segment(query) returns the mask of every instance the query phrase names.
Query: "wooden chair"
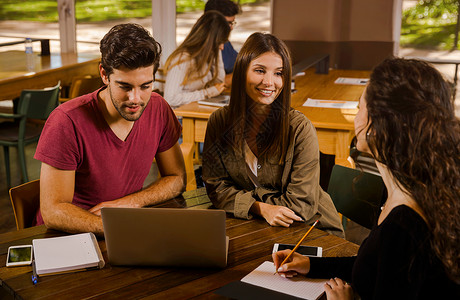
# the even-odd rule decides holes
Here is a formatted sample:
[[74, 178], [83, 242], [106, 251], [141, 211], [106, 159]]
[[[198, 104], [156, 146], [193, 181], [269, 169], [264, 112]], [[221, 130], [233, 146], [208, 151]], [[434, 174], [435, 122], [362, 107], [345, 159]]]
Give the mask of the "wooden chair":
[[72, 99], [92, 92], [100, 88], [103, 84], [102, 79], [98, 76], [84, 75], [86, 76], [80, 76], [72, 78], [72, 81], [70, 87], [68, 98], [63, 98], [61, 97], [59, 101], [62, 103]]
[[9, 147], [17, 147], [20, 166], [22, 174], [22, 182], [29, 182], [26, 165], [25, 150], [25, 145], [38, 141], [44, 124], [43, 121], [31, 123], [31, 119], [36, 120], [46, 120], [50, 114], [58, 104], [60, 85], [60, 81], [55, 87], [38, 90], [22, 90], [18, 105], [18, 110], [17, 114], [9, 114], [1, 113], [0, 118], [10, 119], [15, 122], [4, 122], [0, 124], [0, 144], [4, 149], [4, 154], [7, 182], [7, 189], [11, 187], [9, 152]]
[[338, 165], [334, 165], [328, 187], [328, 191], [338, 212], [343, 215], [342, 222], [345, 229], [346, 225], [346, 218], [347, 218], [370, 230], [375, 223], [380, 213], [382, 204], [386, 200], [387, 194], [382, 178], [380, 176], [355, 169], [352, 169]]
[[16, 224], [17, 230], [26, 228], [31, 227], [34, 219], [39, 208], [40, 190], [40, 181], [41, 180], [37, 179], [12, 188], [9, 191], [10, 198], [14, 213]]
[[187, 179], [186, 190], [187, 191], [195, 190], [197, 188], [194, 170], [193, 167], [193, 155], [194, 151], [192, 151], [194, 146], [196, 146], [192, 143], [181, 143], [180, 146], [184, 159], [186, 170]]

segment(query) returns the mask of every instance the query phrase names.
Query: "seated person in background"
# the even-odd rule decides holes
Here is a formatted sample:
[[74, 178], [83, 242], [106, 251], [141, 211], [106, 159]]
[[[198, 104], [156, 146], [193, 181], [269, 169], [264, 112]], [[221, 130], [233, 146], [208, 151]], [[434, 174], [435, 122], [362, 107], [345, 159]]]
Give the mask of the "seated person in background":
[[211, 115], [207, 127], [203, 155], [203, 176], [209, 197], [216, 207], [233, 213], [235, 217], [249, 219], [254, 215], [262, 216], [270, 225], [288, 227], [295, 221], [304, 221], [311, 224], [320, 217], [320, 225], [324, 229], [343, 238], [343, 229], [337, 212], [329, 195], [322, 190], [319, 184], [319, 147], [315, 129], [310, 121], [301, 113], [290, 107], [291, 61], [289, 51], [283, 42], [271, 34], [255, 33], [248, 38], [237, 57], [233, 77], [230, 104], [218, 110]]
[[216, 11], [210, 11], [203, 14], [192, 28], [182, 44], [169, 56], [165, 64], [166, 80], [164, 91], [164, 96], [167, 102], [173, 107], [216, 96], [222, 93], [225, 88], [225, 73], [223, 68], [222, 57], [220, 53], [224, 43], [228, 40], [230, 29], [227, 22], [222, 14]]
[[290, 277], [299, 274], [322, 278], [334, 278], [324, 285], [328, 299], [352, 299], [353, 290], [363, 299], [460, 299], [460, 191], [460, 121], [455, 117], [450, 95], [450, 85], [437, 70], [425, 62], [390, 57], [379, 65], [371, 73], [369, 84], [359, 103], [359, 111], [355, 119], [355, 128], [358, 150], [372, 154], [375, 159], [389, 194], [376, 225], [362, 244], [356, 257], [307, 258], [296, 253], [286, 264], [279, 266], [290, 251], [281, 251], [272, 255], [280, 276]]
[[[161, 202], [179, 195], [185, 188], [185, 170], [182, 153], [177, 142], [181, 132], [181, 127], [170, 107], [162, 97], [152, 91], [154, 75], [157, 70], [161, 53], [161, 47], [145, 29], [135, 24], [122, 24], [115, 26], [105, 35], [100, 44], [101, 55], [100, 74], [105, 86], [94, 92], [71, 100], [61, 105], [53, 111], [47, 121], [37, 147], [35, 159], [42, 161], [40, 180], [40, 210], [37, 215], [37, 225], [44, 223], [47, 227], [68, 232], [93, 232], [99, 235], [104, 234], [100, 212], [101, 207], [141, 207]], [[162, 177], [149, 186], [143, 189], [143, 185], [155, 158]]]
[[[235, 19], [237, 14], [241, 12], [239, 5], [230, 0], [210, 0], [206, 2], [204, 10], [205, 12], [211, 10], [216, 10], [222, 13], [225, 17], [232, 31], [236, 23]], [[225, 82], [227, 86], [231, 86], [232, 74], [234, 67], [235, 61], [238, 53], [233, 47], [230, 41], [228, 41], [224, 44], [224, 48], [222, 51], [222, 56], [226, 75], [225, 78]]]

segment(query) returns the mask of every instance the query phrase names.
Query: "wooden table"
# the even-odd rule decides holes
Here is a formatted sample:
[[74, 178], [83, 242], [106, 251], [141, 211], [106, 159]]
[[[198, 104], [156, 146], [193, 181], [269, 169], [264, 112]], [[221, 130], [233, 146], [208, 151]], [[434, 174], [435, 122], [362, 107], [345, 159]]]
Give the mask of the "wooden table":
[[[338, 77], [369, 78], [370, 71], [342, 70], [330, 70], [328, 74], [316, 74], [314, 68], [306, 69], [305, 76], [297, 76], [295, 80], [297, 92], [293, 94], [291, 106], [305, 114], [311, 120], [317, 131], [320, 151], [326, 154], [335, 155], [336, 164], [351, 166], [348, 160], [350, 144], [354, 135], [354, 120], [357, 110], [353, 109], [318, 108], [302, 107], [307, 98], [331, 100], [343, 100], [358, 101], [365, 87], [363, 86], [333, 84]], [[212, 112], [219, 108], [210, 106], [199, 105], [196, 101], [179, 107], [174, 110], [177, 116], [181, 116], [183, 124], [183, 147], [185, 160], [187, 175], [187, 190], [192, 190], [196, 188], [196, 184], [193, 169], [193, 156], [196, 155], [194, 144], [198, 142], [204, 142], [207, 121]]]
[[[271, 250], [275, 242], [286, 243], [297, 243], [309, 227], [297, 222], [291, 228], [274, 227], [270, 226], [262, 219], [244, 220], [227, 217], [226, 223], [227, 233], [230, 239], [229, 246], [228, 266], [223, 269], [205, 269], [187, 268], [125, 267], [111, 266], [108, 262], [103, 269], [74, 273], [41, 277], [36, 285], [32, 285], [31, 278], [32, 271], [30, 266], [10, 268], [5, 267], [6, 256], [8, 247], [12, 245], [31, 244], [33, 239], [60, 236], [64, 233], [47, 229], [43, 226], [35, 227], [0, 235], [0, 285], [17, 299], [80, 299], [84, 298], [105, 299], [119, 298], [123, 299], [144, 298], [160, 299], [221, 298], [213, 291], [231, 282], [239, 280], [249, 273], [264, 261], [271, 260]], [[318, 229], [314, 229], [302, 244], [323, 247], [323, 256], [348, 256], [355, 255], [358, 249], [357, 245], [340, 238], [328, 234]], [[197, 191], [191, 191], [185, 200], [181, 197], [171, 200], [160, 206], [167, 207], [205, 208], [209, 206], [209, 200], [206, 195], [193, 194]], [[107, 263], [107, 256], [105, 242], [101, 240], [99, 244]]]
[[98, 67], [100, 60], [100, 55], [92, 54], [60, 54], [52, 53], [48, 56], [41, 56], [37, 53], [34, 53], [34, 71], [27, 70], [26, 61], [27, 61], [25, 51], [7, 51], [5, 52], [0, 52], [0, 100], [11, 99], [18, 97], [23, 89], [39, 89], [56, 85], [58, 81], [61, 81], [61, 86], [66, 87], [70, 86], [73, 77], [87, 74], [97, 76], [99, 73]]
[[325, 154], [335, 155], [335, 163], [341, 165], [350, 167], [351, 165], [347, 159], [349, 155], [351, 141], [355, 135], [354, 130], [354, 119], [358, 110], [354, 109], [321, 108], [305, 107], [301, 105], [309, 98], [315, 99], [359, 101], [359, 100], [366, 86], [335, 84], [334, 81], [340, 77], [363, 78], [369, 78], [370, 71], [344, 70], [330, 70], [329, 74], [315, 74], [313, 69], [309, 69], [304, 76], [297, 77], [295, 81], [296, 85], [298, 91], [292, 95], [291, 106], [305, 114], [309, 120], [311, 120], [317, 131], [320, 151]]

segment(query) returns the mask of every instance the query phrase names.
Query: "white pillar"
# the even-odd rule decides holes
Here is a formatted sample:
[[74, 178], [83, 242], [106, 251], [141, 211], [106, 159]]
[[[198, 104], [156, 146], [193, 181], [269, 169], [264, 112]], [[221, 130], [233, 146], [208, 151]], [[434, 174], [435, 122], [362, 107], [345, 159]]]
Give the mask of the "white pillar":
[[402, 0], [395, 0], [393, 6], [394, 4], [393, 11], [393, 36], [394, 44], [393, 55], [397, 56], [399, 52], [400, 38], [401, 32], [402, 12]]
[[77, 53], [76, 30], [75, 2], [75, 0], [57, 0], [58, 8], [59, 20], [60, 42], [61, 53]]
[[161, 44], [162, 48], [162, 55], [160, 63], [160, 66], [163, 66], [165, 61], [171, 53], [175, 50], [176, 46], [176, 0], [152, 0], [152, 32], [154, 39]]

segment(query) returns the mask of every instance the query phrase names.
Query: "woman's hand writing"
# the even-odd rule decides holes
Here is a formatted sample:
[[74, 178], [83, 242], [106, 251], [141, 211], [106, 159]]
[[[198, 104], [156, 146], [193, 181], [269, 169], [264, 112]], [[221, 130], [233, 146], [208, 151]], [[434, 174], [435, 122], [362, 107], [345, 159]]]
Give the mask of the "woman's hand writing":
[[292, 277], [298, 274], [305, 275], [309, 272], [310, 268], [310, 262], [309, 258], [300, 254], [295, 252], [291, 255], [286, 263], [281, 266], [280, 265], [289, 254], [292, 251], [288, 249], [271, 254], [274, 262], [277, 273], [284, 277]]

